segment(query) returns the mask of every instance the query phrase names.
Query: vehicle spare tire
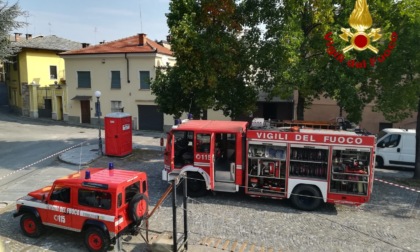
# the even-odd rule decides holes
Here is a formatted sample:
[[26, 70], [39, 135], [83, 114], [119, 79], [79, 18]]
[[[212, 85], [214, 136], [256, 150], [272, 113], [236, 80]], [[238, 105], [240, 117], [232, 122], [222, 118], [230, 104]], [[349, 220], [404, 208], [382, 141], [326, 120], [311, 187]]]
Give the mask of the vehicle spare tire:
[[144, 194], [138, 193], [137, 192], [132, 199], [129, 204], [129, 218], [133, 221], [139, 224], [142, 220], [146, 218], [148, 214], [148, 198]]

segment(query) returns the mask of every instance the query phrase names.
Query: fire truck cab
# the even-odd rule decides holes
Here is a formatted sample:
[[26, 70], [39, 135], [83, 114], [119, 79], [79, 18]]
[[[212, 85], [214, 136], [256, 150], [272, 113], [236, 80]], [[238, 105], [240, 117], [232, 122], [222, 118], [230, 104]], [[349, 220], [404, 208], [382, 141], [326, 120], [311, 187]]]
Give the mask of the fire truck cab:
[[187, 173], [187, 186], [189, 196], [203, 196], [209, 191], [238, 192], [242, 187], [246, 194], [255, 197], [266, 197], [278, 199], [290, 198], [294, 206], [303, 210], [313, 210], [320, 206], [322, 202], [331, 203], [362, 204], [369, 200], [373, 182], [375, 142], [375, 136], [368, 136], [342, 130], [337, 130], [307, 128], [307, 123], [299, 126], [278, 126], [262, 119], [254, 119], [249, 128], [248, 122], [238, 121], [185, 120], [181, 124], [173, 126], [172, 130], [168, 133], [166, 146], [164, 154], [164, 168], [162, 172], [162, 179], [169, 182], [182, 173]]

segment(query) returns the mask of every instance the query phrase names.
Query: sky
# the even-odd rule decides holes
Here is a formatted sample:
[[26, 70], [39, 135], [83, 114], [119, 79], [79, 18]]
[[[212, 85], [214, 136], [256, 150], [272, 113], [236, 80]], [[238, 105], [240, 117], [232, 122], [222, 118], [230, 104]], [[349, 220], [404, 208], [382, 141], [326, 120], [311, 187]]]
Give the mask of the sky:
[[55, 35], [59, 37], [82, 43], [89, 43], [93, 45], [105, 40], [106, 42], [131, 36], [141, 33], [145, 33], [147, 37], [153, 40], [165, 40], [169, 30], [166, 21], [165, 13], [169, 12], [169, 0], [58, 0], [8, 0], [9, 5], [18, 2], [22, 10], [28, 12], [25, 16], [18, 19], [29, 24], [27, 26], [12, 32], [18, 32], [23, 34], [32, 34], [33, 36], [44, 35]]

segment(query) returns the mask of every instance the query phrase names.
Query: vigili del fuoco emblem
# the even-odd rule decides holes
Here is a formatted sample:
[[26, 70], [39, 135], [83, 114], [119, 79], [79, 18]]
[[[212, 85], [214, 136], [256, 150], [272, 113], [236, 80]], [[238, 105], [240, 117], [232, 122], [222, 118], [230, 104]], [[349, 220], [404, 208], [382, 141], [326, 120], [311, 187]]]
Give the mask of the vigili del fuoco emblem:
[[371, 28], [373, 23], [371, 15], [369, 11], [369, 7], [366, 0], [356, 0], [354, 8], [349, 18], [349, 23], [352, 28], [341, 28], [341, 34], [338, 34], [340, 38], [350, 44], [341, 50], [337, 49], [334, 45], [333, 32], [329, 32], [323, 37], [326, 41], [327, 53], [341, 63], [345, 62], [348, 67], [353, 68], [366, 68], [369, 66], [373, 67], [378, 63], [384, 62], [391, 54], [396, 45], [396, 42], [398, 37], [396, 32], [391, 32], [390, 41], [386, 49], [378, 56], [374, 56], [368, 59], [358, 59], [360, 60], [352, 59], [346, 60], [344, 54], [352, 50], [361, 51], [368, 49], [377, 55], [380, 50], [370, 43], [380, 40], [382, 36], [380, 28]]
[[350, 28], [341, 28], [342, 33], [339, 37], [348, 43], [350, 37], [351, 45], [344, 48], [343, 51], [345, 53], [350, 50], [354, 49], [360, 51], [368, 49], [377, 54], [379, 50], [370, 44], [380, 39], [382, 36], [380, 33], [381, 28], [375, 28], [371, 29], [369, 33], [365, 33], [372, 25], [372, 18], [369, 11], [369, 7], [366, 0], [356, 0], [355, 7], [351, 14], [349, 18], [349, 23], [352, 28], [356, 30], [355, 34], [351, 32]]

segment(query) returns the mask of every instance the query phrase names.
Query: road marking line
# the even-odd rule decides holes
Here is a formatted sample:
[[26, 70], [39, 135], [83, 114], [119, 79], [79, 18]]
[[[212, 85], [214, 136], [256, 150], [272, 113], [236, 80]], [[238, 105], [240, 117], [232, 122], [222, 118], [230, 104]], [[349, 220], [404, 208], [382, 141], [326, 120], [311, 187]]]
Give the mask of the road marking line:
[[9, 176], [20, 171], [25, 170], [25, 169], [30, 167], [34, 165], [44, 161], [50, 158], [60, 154], [74, 148], [78, 147], [80, 144], [80, 146], [87, 142], [88, 142], [88, 140], [83, 142], [65, 149], [61, 151], [46, 157], [31, 164], [23, 167], [8, 174], [7, 174], [2, 177], [0, 177], [0, 181]]
[[386, 181], [381, 179], [375, 178], [375, 180], [383, 183], [391, 185], [397, 187], [408, 190], [415, 192], [420, 193], [420, 190], [413, 188], [412, 188], [405, 186], [401, 185]]

